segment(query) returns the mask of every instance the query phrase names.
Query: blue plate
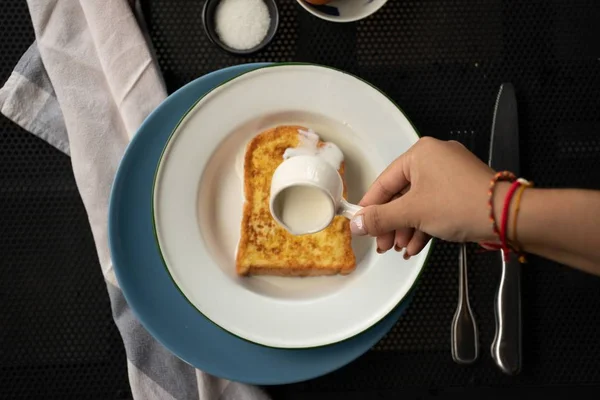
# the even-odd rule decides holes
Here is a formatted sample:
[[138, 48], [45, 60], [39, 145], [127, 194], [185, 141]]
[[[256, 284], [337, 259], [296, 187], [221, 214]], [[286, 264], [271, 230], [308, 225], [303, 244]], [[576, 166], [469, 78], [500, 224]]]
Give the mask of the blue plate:
[[186, 112], [198, 99], [217, 86], [238, 75], [266, 64], [246, 64], [215, 71], [191, 82], [171, 95], [147, 117], [128, 147], [116, 175], [111, 194], [109, 213], [109, 241], [116, 275], [127, 302], [146, 329], [171, 352], [195, 367], [213, 375], [237, 381], [260, 385], [287, 384], [317, 377], [342, 367], [367, 351], [382, 338], [396, 322], [410, 301], [409, 297], [377, 324], [361, 334], [342, 342], [322, 347], [303, 349], [282, 349], [266, 347], [247, 341], [231, 334], [211, 322], [194, 308], [179, 291], [169, 276], [159, 253], [153, 232], [151, 204], [154, 176], [161, 153], [172, 131]]

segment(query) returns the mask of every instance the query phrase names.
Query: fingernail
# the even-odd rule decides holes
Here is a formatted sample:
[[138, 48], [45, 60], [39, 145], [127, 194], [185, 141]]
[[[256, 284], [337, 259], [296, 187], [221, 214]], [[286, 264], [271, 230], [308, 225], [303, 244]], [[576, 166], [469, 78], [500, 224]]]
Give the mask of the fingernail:
[[378, 247], [377, 246], [376, 252], [379, 254], [383, 254], [385, 252], [382, 250]]
[[402, 248], [396, 244], [394, 247], [395, 251], [397, 252], [401, 252], [402, 250]]
[[358, 215], [358, 216], [353, 217], [350, 223], [351, 233], [355, 235], [365, 235], [366, 233], [366, 229], [364, 225], [364, 219], [363, 215]]
[[411, 256], [409, 255], [405, 252], [403, 255], [404, 260], [409, 260]]

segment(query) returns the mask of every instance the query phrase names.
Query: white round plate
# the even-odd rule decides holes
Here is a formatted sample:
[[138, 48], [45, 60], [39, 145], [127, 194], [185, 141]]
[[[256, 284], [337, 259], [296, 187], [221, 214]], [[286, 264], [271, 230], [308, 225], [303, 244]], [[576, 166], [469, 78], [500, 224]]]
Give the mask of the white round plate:
[[358, 78], [330, 68], [311, 65], [277, 65], [248, 72], [217, 88], [198, 101], [177, 126], [166, 146], [157, 171], [154, 192], [153, 214], [158, 244], [170, 275], [185, 297], [205, 316], [226, 330], [247, 340], [270, 347], [303, 348], [327, 345], [349, 338], [369, 328], [390, 312], [410, 291], [425, 263], [430, 245], [422, 252], [406, 261], [394, 250], [380, 256], [376, 253], [374, 240], [369, 238], [353, 238], [353, 247], [357, 260], [357, 269], [348, 276], [298, 278], [282, 277], [239, 277], [235, 272], [235, 256], [241, 222], [243, 197], [241, 176], [245, 146], [252, 137], [266, 129], [283, 124], [298, 124], [315, 130], [325, 140], [335, 142], [344, 151], [350, 200], [357, 203], [373, 180], [386, 166], [418, 140], [416, 131], [397, 106], [378, 90]]

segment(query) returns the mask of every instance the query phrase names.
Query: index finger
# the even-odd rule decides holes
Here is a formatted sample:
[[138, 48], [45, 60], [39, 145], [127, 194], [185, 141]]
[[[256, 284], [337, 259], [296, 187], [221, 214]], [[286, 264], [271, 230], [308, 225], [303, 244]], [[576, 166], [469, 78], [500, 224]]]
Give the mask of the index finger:
[[359, 203], [362, 207], [366, 206], [387, 203], [396, 195], [398, 194], [410, 184], [410, 179], [408, 171], [407, 153], [404, 153], [391, 163], [379, 176], [373, 183]]

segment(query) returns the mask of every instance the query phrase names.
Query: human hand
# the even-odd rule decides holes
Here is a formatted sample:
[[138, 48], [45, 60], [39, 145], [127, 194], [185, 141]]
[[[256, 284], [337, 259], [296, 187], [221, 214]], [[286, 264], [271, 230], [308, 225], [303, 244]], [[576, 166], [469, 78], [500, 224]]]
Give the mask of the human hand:
[[494, 240], [493, 234], [489, 221], [489, 211], [487, 207], [487, 188], [495, 172], [459, 143], [454, 141], [442, 141], [425, 136], [391, 164], [386, 169], [376, 180], [361, 200], [360, 205], [365, 207], [351, 221], [352, 232], [356, 235], [367, 235], [377, 237], [378, 252], [385, 252], [394, 247], [399, 251], [406, 247], [405, 258], [418, 254], [425, 246], [432, 235], [443, 240], [461, 242], [472, 241], [476, 242]]

